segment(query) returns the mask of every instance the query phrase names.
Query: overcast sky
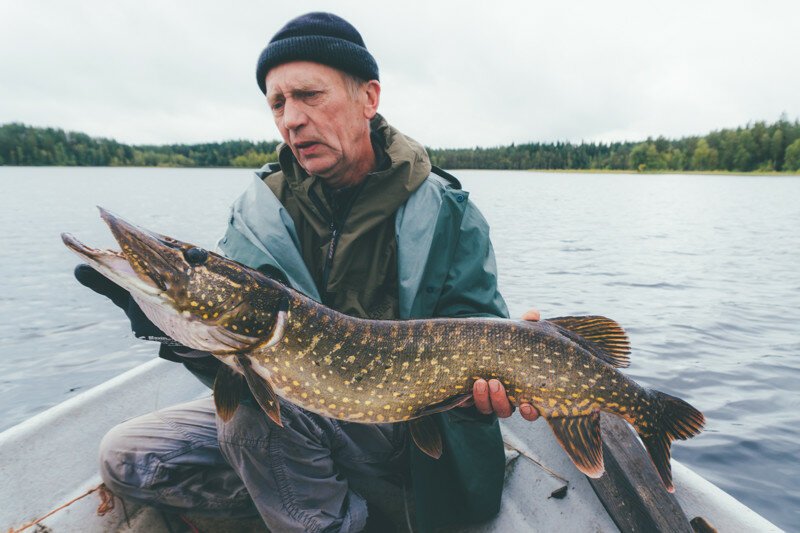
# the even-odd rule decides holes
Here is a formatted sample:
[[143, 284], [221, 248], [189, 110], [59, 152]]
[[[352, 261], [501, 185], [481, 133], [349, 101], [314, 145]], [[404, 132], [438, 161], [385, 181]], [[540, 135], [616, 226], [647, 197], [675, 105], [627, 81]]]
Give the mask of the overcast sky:
[[484, 146], [526, 142], [638, 140], [651, 136], [679, 137], [760, 120], [774, 121], [785, 111], [792, 120], [800, 115], [800, 1], [648, 1], [430, 1], [426, 2], [286, 1], [72, 1], [0, 0], [0, 124], [13, 121], [80, 131], [129, 143], [186, 143], [235, 139], [268, 140], [279, 138], [254, 77], [255, 61], [270, 37], [292, 17], [313, 10], [329, 10], [346, 18], [358, 28], [380, 67], [383, 90], [380, 110], [398, 129], [433, 147]]

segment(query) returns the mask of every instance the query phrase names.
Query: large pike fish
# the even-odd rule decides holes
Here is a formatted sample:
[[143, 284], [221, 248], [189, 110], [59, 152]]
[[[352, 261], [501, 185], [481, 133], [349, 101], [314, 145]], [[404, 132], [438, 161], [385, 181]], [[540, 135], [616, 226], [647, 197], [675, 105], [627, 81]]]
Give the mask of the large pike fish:
[[702, 414], [684, 401], [661, 392], [643, 388], [616, 369], [628, 365], [629, 342], [620, 325], [601, 316], [564, 317], [532, 322], [491, 319], [439, 319], [377, 322], [347, 316], [322, 305], [261, 272], [192, 245], [136, 227], [102, 209], [101, 214], [121, 247], [121, 251], [101, 250], [85, 246], [68, 234], [61, 235], [66, 245], [105, 276], [128, 290], [147, 316], [169, 336], [191, 348], [208, 351], [223, 362], [214, 387], [215, 404], [222, 419], [230, 419], [238, 405], [246, 384], [259, 405], [275, 423], [281, 425], [279, 403], [283, 399], [323, 416], [361, 423], [409, 422], [411, 435], [419, 448], [437, 459], [442, 453], [441, 437], [431, 414], [458, 406], [470, 398], [473, 384], [479, 378], [498, 378], [505, 386], [512, 404], [530, 402], [549, 423], [557, 439], [580, 471], [595, 478], [604, 472], [600, 426], [600, 410], [619, 416], [635, 427], [667, 489], [671, 492], [670, 442], [699, 434], [705, 421]]

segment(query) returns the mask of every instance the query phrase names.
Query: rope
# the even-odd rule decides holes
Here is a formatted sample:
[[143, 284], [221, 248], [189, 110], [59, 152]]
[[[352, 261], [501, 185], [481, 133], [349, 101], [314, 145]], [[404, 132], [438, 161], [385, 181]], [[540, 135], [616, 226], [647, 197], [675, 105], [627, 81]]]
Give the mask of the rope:
[[101, 503], [96, 512], [98, 516], [105, 516], [109, 512], [114, 509], [115, 505], [115, 496], [103, 483], [96, 488], [100, 491]]
[[99, 492], [101, 503], [97, 510], [98, 516], [103, 516], [114, 509], [114, 504], [115, 496], [103, 483], [91, 489], [66, 503], [51, 511], [39, 518], [20, 527], [19, 529], [9, 528], [8, 533], [19, 533], [36, 525], [56, 513], [64, 509], [95, 492]]
[[547, 473], [553, 477], [558, 479], [568, 485], [569, 485], [569, 481], [552, 470], [544, 465], [539, 461], [524, 451], [507, 443], [504, 443], [505, 447], [518, 453], [524, 458], [528, 460], [538, 466]]
[[190, 529], [191, 533], [201, 533], [200, 531], [189, 519], [182, 515], [179, 515], [179, 517]]

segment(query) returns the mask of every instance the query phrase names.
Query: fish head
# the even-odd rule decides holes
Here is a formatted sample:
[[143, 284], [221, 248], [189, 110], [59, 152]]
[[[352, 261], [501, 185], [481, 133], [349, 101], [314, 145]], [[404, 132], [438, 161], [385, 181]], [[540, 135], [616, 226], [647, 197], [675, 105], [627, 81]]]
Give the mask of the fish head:
[[287, 292], [284, 286], [264, 274], [213, 252], [136, 226], [100, 207], [101, 215], [120, 246], [120, 251], [96, 249], [86, 246], [70, 234], [61, 234], [65, 245], [107, 278], [127, 290], [151, 321], [172, 338], [189, 347], [218, 354], [234, 353], [249, 350], [264, 342], [276, 321], [278, 309]]

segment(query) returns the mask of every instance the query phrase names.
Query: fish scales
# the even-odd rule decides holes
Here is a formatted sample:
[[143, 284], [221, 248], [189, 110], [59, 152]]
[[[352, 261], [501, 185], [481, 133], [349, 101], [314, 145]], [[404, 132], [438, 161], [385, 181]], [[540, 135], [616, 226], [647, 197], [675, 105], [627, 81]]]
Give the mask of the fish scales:
[[702, 414], [686, 402], [662, 392], [643, 388], [616, 369], [628, 365], [629, 342], [620, 325], [602, 316], [559, 317], [534, 323], [486, 318], [376, 321], [347, 317], [289, 288], [278, 279], [192, 245], [143, 230], [101, 209], [101, 213], [123, 251], [90, 249], [68, 234], [61, 235], [66, 245], [105, 276], [129, 291], [146, 315], [170, 337], [194, 349], [209, 351], [223, 362], [213, 391], [219, 416], [228, 421], [238, 406], [241, 388], [246, 384], [265, 413], [280, 426], [280, 398], [325, 416], [361, 423], [408, 422], [413, 441], [426, 453], [438, 459], [442, 452], [442, 439], [430, 414], [452, 408], [470, 398], [475, 380], [496, 378], [503, 383], [511, 404], [531, 403], [548, 422], [556, 437], [577, 467], [588, 476], [599, 477], [603, 472], [599, 411], [621, 416], [635, 427], [667, 489], [671, 491], [670, 442], [699, 434], [705, 421]]
[[513, 404], [531, 403], [546, 417], [580, 416], [601, 409], [623, 415], [631, 421], [636, 409], [631, 405], [642, 393], [642, 388], [559, 333], [547, 322], [519, 323], [509, 328], [507, 322], [489, 319], [445, 319], [409, 321], [370, 321], [346, 316], [324, 307], [296, 293], [290, 303], [288, 330], [280, 343], [265, 350], [257, 349], [249, 354], [260, 375], [271, 382], [278, 395], [307, 409], [326, 416], [352, 421], [381, 423], [407, 421], [425, 414], [427, 405], [442, 403], [455, 396], [469, 394], [477, 378], [496, 378], [503, 383]]

